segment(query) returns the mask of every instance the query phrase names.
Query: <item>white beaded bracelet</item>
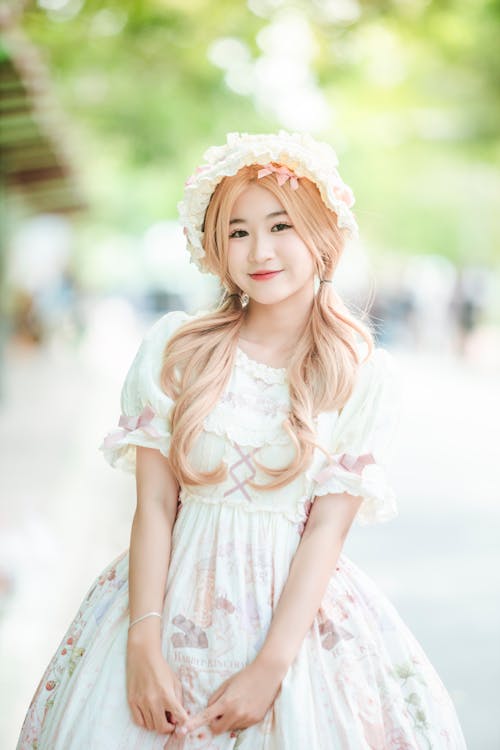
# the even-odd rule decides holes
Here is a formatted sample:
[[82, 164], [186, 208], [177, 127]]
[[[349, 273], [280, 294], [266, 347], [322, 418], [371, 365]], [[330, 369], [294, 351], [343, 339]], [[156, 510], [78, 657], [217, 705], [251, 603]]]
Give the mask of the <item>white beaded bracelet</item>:
[[138, 622], [150, 616], [157, 616], [161, 618], [162, 618], [162, 614], [154, 611], [146, 614], [136, 619], [131, 623], [129, 624], [128, 629], [130, 630], [131, 627]]

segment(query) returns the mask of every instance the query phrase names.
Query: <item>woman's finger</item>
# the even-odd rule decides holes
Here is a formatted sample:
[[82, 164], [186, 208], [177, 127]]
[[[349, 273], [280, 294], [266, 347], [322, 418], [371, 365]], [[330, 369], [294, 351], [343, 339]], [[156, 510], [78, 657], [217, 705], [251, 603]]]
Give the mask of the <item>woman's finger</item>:
[[164, 708], [160, 702], [152, 708], [152, 712], [154, 720], [154, 728], [157, 732], [162, 734], [169, 733], [169, 734], [173, 732], [176, 726], [170, 722], [167, 718], [166, 712]]
[[224, 732], [229, 731], [232, 727], [233, 722], [230, 716], [227, 713], [215, 718], [209, 722], [209, 727], [213, 734], [220, 734]]
[[142, 712], [139, 707], [135, 704], [131, 704], [130, 707], [134, 723], [141, 727], [146, 728], [146, 723], [143, 716]]
[[219, 715], [222, 715], [224, 710], [222, 699], [220, 698], [214, 703], [207, 707], [197, 714], [189, 718], [185, 725], [186, 728], [189, 732], [202, 726], [210, 725], [208, 724]]
[[149, 717], [148, 728], [152, 731], [156, 730], [155, 729], [155, 719], [152, 707], [148, 707], [147, 712]]
[[227, 683], [227, 680], [220, 685], [217, 689], [210, 697], [207, 703], [208, 706], [212, 705], [225, 691]]
[[167, 721], [171, 724], [175, 726], [178, 722], [176, 720], [173, 716], [170, 710], [165, 710], [165, 713]]
[[172, 698], [169, 702], [169, 704], [166, 710], [170, 711], [172, 715], [172, 718], [176, 723], [183, 724], [190, 718], [187, 712], [184, 708], [181, 702], [175, 698]]

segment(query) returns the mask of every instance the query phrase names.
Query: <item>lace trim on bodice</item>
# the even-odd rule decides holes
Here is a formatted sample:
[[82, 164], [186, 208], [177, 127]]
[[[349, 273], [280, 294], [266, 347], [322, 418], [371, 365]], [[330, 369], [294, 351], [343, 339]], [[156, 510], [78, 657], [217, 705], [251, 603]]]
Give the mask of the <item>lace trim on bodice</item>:
[[275, 368], [250, 358], [238, 345], [236, 348], [236, 363], [244, 369], [247, 373], [256, 377], [267, 383], [272, 384], [278, 383], [283, 384], [286, 382], [287, 372], [287, 368]]
[[205, 418], [203, 424], [205, 432], [211, 432], [221, 437], [225, 436], [231, 441], [242, 446], [260, 447], [271, 444], [286, 445], [290, 439], [283, 427], [283, 422], [289, 413], [290, 401], [285, 368], [274, 368], [249, 358], [241, 349], [237, 348], [235, 364], [229, 383], [213, 409]]
[[281, 445], [285, 445], [289, 443], [290, 439], [280, 423], [264, 427], [260, 425], [253, 427], [250, 425], [242, 425], [236, 422], [231, 423], [227, 418], [221, 417], [221, 413], [214, 411], [205, 418], [204, 423], [204, 431], [212, 433], [221, 437], [226, 437], [232, 442], [242, 446], [260, 447], [267, 444]]

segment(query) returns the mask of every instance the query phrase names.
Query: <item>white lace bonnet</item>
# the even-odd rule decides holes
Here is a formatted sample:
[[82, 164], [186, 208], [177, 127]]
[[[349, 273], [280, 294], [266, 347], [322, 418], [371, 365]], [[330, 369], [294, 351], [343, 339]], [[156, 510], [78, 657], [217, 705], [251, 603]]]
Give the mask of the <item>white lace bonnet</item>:
[[260, 177], [275, 171], [280, 185], [290, 178], [291, 189], [296, 189], [298, 185], [297, 178], [306, 177], [316, 184], [325, 203], [337, 216], [337, 225], [347, 229], [352, 238], [358, 236], [358, 225], [350, 209], [355, 201], [352, 191], [342, 180], [337, 169], [338, 159], [334, 150], [328, 143], [315, 140], [312, 136], [306, 133], [290, 133], [282, 129], [276, 134], [254, 134], [231, 132], [227, 134], [225, 145], [209, 147], [203, 155], [204, 163], [184, 182], [184, 196], [177, 206], [191, 261], [203, 272], [208, 272], [204, 261], [205, 253], [202, 243], [203, 235], [202, 226], [211, 196], [218, 183], [226, 176], [233, 176], [244, 166], [261, 163], [263, 168], [259, 173]]

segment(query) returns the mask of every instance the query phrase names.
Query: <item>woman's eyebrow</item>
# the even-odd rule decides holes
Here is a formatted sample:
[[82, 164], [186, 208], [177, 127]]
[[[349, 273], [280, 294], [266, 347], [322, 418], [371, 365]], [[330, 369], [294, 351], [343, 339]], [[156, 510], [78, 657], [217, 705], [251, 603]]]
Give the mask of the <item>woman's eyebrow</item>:
[[[287, 212], [283, 210], [279, 210], [279, 211], [272, 212], [265, 217], [267, 219], [277, 216], [282, 215], [287, 215]], [[230, 219], [229, 225], [231, 225], [237, 223], [245, 223], [246, 221], [245, 219], [239, 218], [235, 218], [231, 220]]]

